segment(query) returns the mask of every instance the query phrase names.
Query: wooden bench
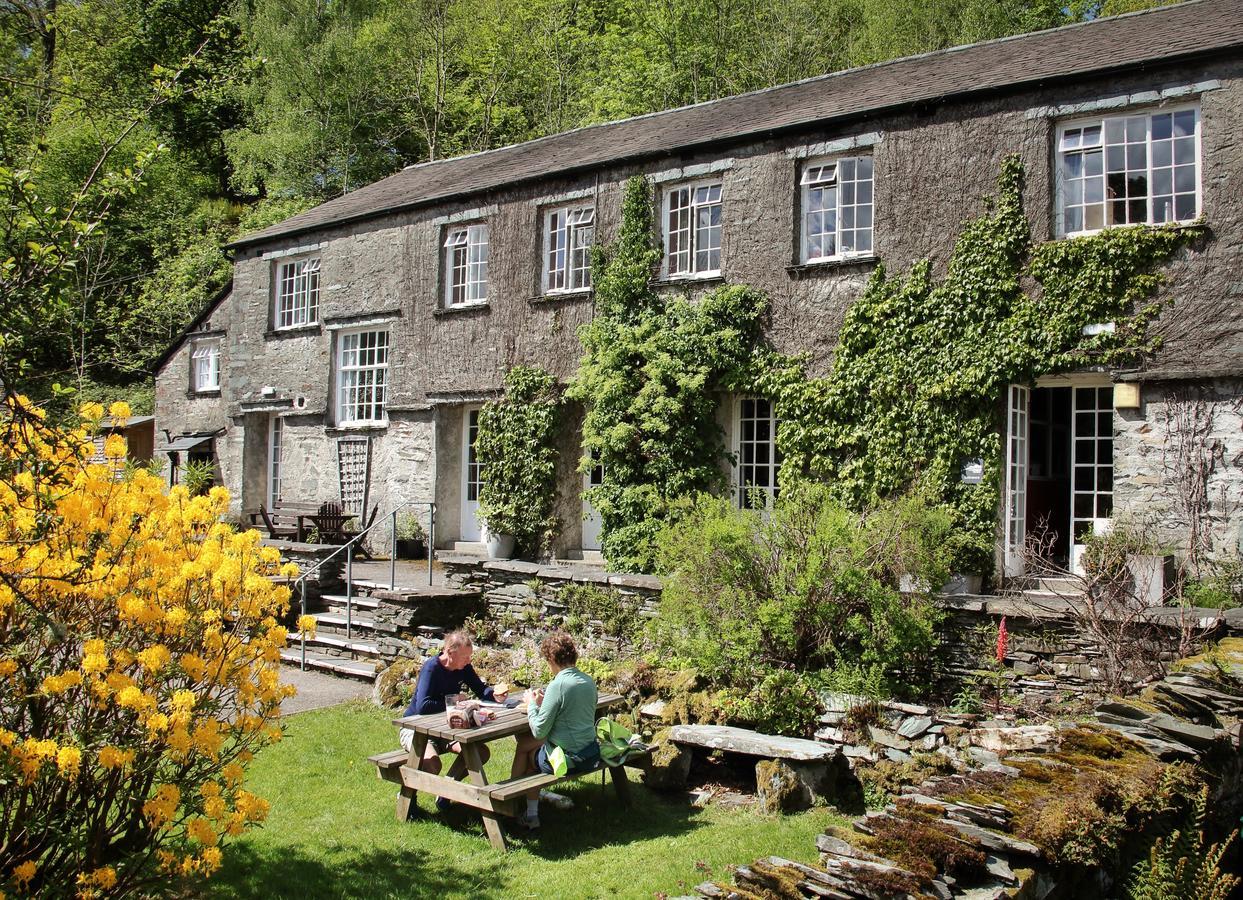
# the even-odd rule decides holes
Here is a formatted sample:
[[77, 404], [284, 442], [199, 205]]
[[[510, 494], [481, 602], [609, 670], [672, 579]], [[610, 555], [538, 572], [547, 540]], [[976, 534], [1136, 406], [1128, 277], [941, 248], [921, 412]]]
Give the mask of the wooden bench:
[[248, 510], [246, 513], [253, 528], [263, 528], [271, 539], [303, 541], [306, 537], [305, 522], [317, 513], [318, 506], [308, 504], [278, 503], [270, 509], [261, 504], [257, 509]]
[[[629, 783], [625, 768], [644, 770], [650, 759], [650, 752], [633, 756], [620, 766], [610, 767], [605, 765], [586, 771], [562, 776], [540, 773], [509, 779], [479, 787], [460, 782], [461, 791], [456, 791], [439, 781], [433, 786], [437, 792], [455, 802], [515, 817], [520, 811], [519, 806], [525, 802], [525, 795], [533, 790], [548, 788], [561, 782], [609, 770], [619, 802], [624, 806], [630, 806]], [[378, 779], [416, 789], [429, 790], [433, 785], [423, 785], [428, 773], [411, 769], [406, 765], [409, 755], [407, 751], [399, 749], [369, 756], [368, 760], [375, 765]], [[458, 795], [452, 797], [446, 790]]]

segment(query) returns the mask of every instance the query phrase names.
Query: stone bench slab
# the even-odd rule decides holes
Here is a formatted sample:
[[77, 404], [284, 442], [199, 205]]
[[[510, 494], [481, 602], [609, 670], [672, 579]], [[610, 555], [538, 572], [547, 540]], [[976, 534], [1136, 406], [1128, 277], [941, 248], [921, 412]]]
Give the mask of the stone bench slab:
[[676, 743], [732, 752], [759, 757], [809, 762], [827, 762], [837, 755], [837, 749], [813, 740], [761, 734], [750, 730], [728, 726], [706, 725], [677, 725], [670, 730], [668, 739]]

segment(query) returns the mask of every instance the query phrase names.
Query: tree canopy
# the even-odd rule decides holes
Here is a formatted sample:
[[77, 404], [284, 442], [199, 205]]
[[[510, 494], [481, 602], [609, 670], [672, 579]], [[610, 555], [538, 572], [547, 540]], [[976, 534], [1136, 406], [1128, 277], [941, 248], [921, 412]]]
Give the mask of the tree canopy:
[[[141, 412], [151, 362], [230, 277], [224, 244], [236, 235], [419, 162], [482, 150], [586, 125], [744, 92], [850, 67], [1159, 4], [1159, 0], [773, 0], [225, 0], [6, 0], [0, 3], [0, 168], [15, 190], [0, 191], [0, 260], [23, 255], [31, 242], [59, 255], [57, 289], [39, 302], [6, 298], [21, 315], [6, 319], [2, 374], [34, 396], [48, 399], [57, 383], [76, 387], [84, 397], [128, 392]], [[50, 208], [98, 224], [84, 235]], [[104, 205], [81, 209], [87, 193]]]

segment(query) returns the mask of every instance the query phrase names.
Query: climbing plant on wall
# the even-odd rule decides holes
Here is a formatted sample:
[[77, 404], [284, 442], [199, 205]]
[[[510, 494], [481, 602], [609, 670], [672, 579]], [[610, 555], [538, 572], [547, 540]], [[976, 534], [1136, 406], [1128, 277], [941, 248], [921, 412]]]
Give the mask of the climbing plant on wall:
[[660, 259], [651, 228], [651, 189], [645, 179], [636, 176], [626, 184], [619, 237], [605, 252], [597, 247], [592, 265], [597, 308], [595, 320], [579, 332], [585, 350], [569, 395], [585, 404], [584, 465], [603, 465], [603, 484], [588, 491], [588, 498], [601, 517], [603, 551], [611, 566], [648, 572], [654, 564], [655, 539], [661, 528], [676, 516], [678, 500], [719, 486], [723, 479], [724, 441], [715, 417], [721, 389], [745, 371], [760, 334], [760, 322], [768, 304], [760, 293], [748, 287], [726, 286], [699, 300], [656, 290], [649, 284]]
[[541, 549], [555, 528], [553, 505], [556, 492], [557, 449], [554, 441], [562, 404], [553, 376], [538, 368], [515, 365], [504, 378], [505, 392], [500, 399], [487, 403], [480, 411], [476, 450], [480, 471], [479, 513], [491, 533], [513, 535], [520, 546], [533, 551]]
[[[983, 215], [966, 223], [956, 241], [945, 277], [935, 282], [927, 259], [916, 263], [905, 277], [891, 277], [881, 265], [845, 318], [831, 374], [823, 378], [806, 379], [800, 360], [768, 354], [757, 357], [751, 387], [773, 399], [779, 422], [778, 443], [784, 454], [782, 480], [806, 476], [825, 480], [851, 506], [862, 507], [920, 478], [940, 486], [957, 516], [956, 563], [964, 570], [991, 572], [1001, 485], [1003, 405], [1007, 386], [1090, 365], [1118, 365], [1154, 347], [1147, 327], [1160, 309], [1151, 298], [1162, 277], [1152, 270], [1200, 231], [1199, 227], [1113, 228], [1095, 235], [1033, 245], [1022, 205], [1022, 166], [1016, 156], [1004, 160], [993, 197]], [[960, 464], [971, 458], [983, 459], [986, 476], [981, 484], [962, 484]], [[1085, 337], [1085, 325], [1113, 321], [1115, 329]]]

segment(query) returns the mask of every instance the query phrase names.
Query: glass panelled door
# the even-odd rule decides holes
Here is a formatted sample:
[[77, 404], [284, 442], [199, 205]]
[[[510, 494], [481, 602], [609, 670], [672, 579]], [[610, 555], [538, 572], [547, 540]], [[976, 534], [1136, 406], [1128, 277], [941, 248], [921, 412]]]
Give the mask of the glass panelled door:
[[1083, 573], [1081, 558], [1086, 536], [1104, 533], [1108, 528], [1113, 506], [1113, 390], [1111, 386], [1077, 387], [1073, 391], [1072, 439], [1073, 443], [1072, 512], [1072, 534], [1071, 563], [1073, 572]]
[[281, 499], [281, 490], [283, 462], [283, 419], [273, 415], [270, 420], [269, 437], [269, 462], [267, 504], [269, 509], [275, 507]]
[[[601, 520], [599, 515], [585, 495], [583, 501], [583, 522], [582, 527], [581, 550], [598, 550], [602, 549], [601, 540]], [[603, 467], [599, 460], [599, 451], [592, 451], [592, 458], [595, 463], [592, 467], [584, 476], [584, 491], [603, 485]]]
[[476, 453], [476, 442], [479, 430], [479, 408], [464, 410], [463, 429], [463, 442], [461, 534], [461, 540], [465, 542], [477, 542], [482, 540], [483, 530], [479, 518], [479, 505], [480, 469]]
[[1010, 576], [1022, 575], [1024, 570], [1024, 548], [1026, 537], [1026, 514], [1029, 426], [1030, 388], [1022, 385], [1011, 385], [1009, 390], [1007, 420], [1005, 519], [1005, 575]]

